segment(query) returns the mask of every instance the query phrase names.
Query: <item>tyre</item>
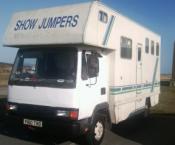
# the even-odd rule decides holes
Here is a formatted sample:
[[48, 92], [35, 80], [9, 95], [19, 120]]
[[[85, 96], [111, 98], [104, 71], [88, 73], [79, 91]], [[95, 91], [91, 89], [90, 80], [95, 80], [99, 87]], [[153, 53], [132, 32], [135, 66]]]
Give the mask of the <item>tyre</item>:
[[105, 117], [99, 116], [99, 115], [95, 117], [93, 121], [92, 125], [89, 131], [86, 136], [87, 142], [88, 145], [100, 145], [104, 137], [105, 131]]
[[150, 98], [148, 98], [146, 99], [145, 108], [144, 117], [147, 118], [149, 116], [150, 112], [151, 103]]

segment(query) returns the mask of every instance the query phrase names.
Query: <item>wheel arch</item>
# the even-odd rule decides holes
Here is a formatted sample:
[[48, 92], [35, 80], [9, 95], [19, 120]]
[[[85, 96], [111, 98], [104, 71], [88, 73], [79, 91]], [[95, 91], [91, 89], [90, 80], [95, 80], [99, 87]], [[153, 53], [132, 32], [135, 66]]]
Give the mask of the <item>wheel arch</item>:
[[107, 121], [111, 123], [111, 120], [109, 112], [109, 104], [107, 102], [101, 103], [97, 105], [96, 106], [93, 111], [90, 123], [91, 125], [96, 115], [99, 115], [104, 117]]

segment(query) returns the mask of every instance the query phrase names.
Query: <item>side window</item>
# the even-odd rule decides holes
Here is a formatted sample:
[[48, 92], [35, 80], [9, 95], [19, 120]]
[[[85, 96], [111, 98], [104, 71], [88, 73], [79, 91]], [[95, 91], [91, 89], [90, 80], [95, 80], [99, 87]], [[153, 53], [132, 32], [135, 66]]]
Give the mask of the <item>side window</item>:
[[154, 55], [154, 41], [151, 41], [151, 54]]
[[159, 56], [159, 50], [160, 48], [159, 43], [156, 43], [156, 56]]
[[93, 54], [89, 55], [89, 54], [85, 57], [87, 57], [87, 66], [88, 70], [87, 68], [88, 77], [90, 78], [97, 77], [99, 73], [99, 60], [97, 56], [98, 55]]
[[149, 39], [147, 37], [145, 40], [145, 52], [148, 53], [149, 53]]
[[141, 54], [142, 56], [141, 47], [138, 47], [138, 62], [141, 61], [142, 58], [140, 57], [142, 57]]
[[132, 59], [132, 40], [126, 37], [123, 37], [122, 35], [121, 40], [121, 58], [128, 59]]
[[87, 68], [87, 62], [86, 53], [85, 49], [82, 53], [82, 70], [81, 74], [83, 74], [81, 76], [82, 80], [87, 80], [88, 79]]
[[107, 13], [103, 11], [99, 11], [99, 16], [98, 16], [100, 21], [104, 23], [107, 23], [108, 21], [108, 17]]
[[82, 79], [83, 80], [87, 80], [89, 78], [97, 77], [99, 73], [99, 58], [97, 58], [102, 56], [98, 55], [98, 53], [90, 52], [92, 53], [88, 52], [90, 53], [86, 53], [86, 51], [83, 51], [82, 54], [82, 77], [81, 75]]

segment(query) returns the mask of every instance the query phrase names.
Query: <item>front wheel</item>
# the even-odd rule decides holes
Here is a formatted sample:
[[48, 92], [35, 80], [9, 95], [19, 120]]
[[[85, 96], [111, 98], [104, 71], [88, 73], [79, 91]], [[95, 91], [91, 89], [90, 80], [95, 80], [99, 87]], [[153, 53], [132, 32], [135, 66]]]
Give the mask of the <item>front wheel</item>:
[[92, 125], [88, 133], [87, 132], [87, 137], [86, 135], [88, 145], [100, 145], [104, 137], [105, 131], [105, 118], [100, 116], [96, 116], [93, 121]]

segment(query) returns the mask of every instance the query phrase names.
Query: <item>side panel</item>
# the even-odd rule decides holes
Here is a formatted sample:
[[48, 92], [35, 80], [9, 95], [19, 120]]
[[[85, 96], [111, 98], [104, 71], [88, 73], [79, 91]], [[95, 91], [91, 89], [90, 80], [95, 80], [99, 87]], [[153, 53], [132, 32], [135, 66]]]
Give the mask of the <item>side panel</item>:
[[[151, 106], [157, 105], [160, 91], [160, 52], [158, 57], [156, 54], [156, 43], [162, 44], [159, 36], [145, 28], [123, 16], [113, 12], [113, 11], [108, 9], [104, 9], [100, 7], [100, 9], [106, 11], [109, 17], [115, 16], [115, 20], [110, 33], [107, 44], [102, 46], [106, 48], [106, 46], [115, 48], [114, 57], [109, 56], [110, 62], [115, 61], [110, 65], [110, 70], [115, 71], [111, 74], [114, 76], [109, 76], [110, 80], [109, 84], [110, 88], [110, 94], [109, 98], [110, 110], [111, 116], [113, 123], [116, 123], [126, 119], [127, 118], [138, 110], [145, 108], [145, 101], [147, 97], [151, 97]], [[122, 36], [132, 39], [132, 59], [126, 59], [121, 57], [121, 49], [120, 45]], [[140, 69], [139, 71], [137, 70], [138, 66], [137, 61], [138, 54], [137, 52], [138, 44], [142, 46], [141, 58], [142, 57]], [[145, 38], [149, 38], [150, 42], [149, 47], [149, 53], [145, 52]], [[105, 35], [105, 31], [100, 31], [101, 38], [101, 40], [98, 36], [98, 42], [103, 42], [101, 37]], [[151, 54], [151, 41], [154, 41], [154, 54]], [[98, 28], [106, 30], [107, 26]]]

